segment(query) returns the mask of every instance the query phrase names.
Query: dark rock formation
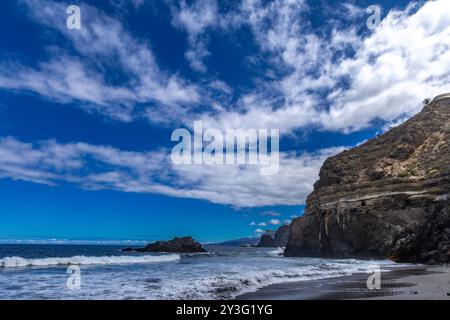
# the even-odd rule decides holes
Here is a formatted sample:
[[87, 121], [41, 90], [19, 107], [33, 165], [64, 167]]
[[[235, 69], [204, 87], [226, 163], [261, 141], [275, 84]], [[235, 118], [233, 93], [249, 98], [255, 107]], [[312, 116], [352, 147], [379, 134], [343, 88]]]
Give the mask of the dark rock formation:
[[267, 234], [267, 233], [261, 236], [260, 241], [257, 246], [260, 247], [284, 247], [287, 245], [289, 236], [290, 225], [284, 225], [280, 227], [279, 227], [277, 231], [275, 232], [273, 237], [271, 234]]
[[351, 257], [361, 257], [390, 258], [396, 261], [409, 262], [442, 263], [450, 261], [450, 223], [449, 202], [450, 180], [450, 95], [444, 95], [436, 98], [418, 114], [403, 124], [357, 147], [326, 160], [320, 172], [320, 179], [314, 184], [314, 190], [308, 197], [304, 216], [293, 220], [285, 255], [290, 256]]
[[257, 247], [275, 247], [275, 243], [273, 237], [268, 234], [263, 234], [260, 239], [259, 243], [258, 243]]
[[286, 246], [288, 242], [290, 229], [290, 225], [284, 225], [280, 227], [279, 227], [275, 234], [274, 238], [274, 242], [275, 246], [280, 247], [286, 247]]
[[159, 241], [149, 244], [145, 247], [136, 249], [128, 248], [121, 250], [124, 251], [153, 252], [159, 252], [182, 253], [198, 253], [207, 252], [201, 245], [201, 244], [197, 242], [191, 237], [185, 237], [179, 238], [175, 237], [174, 239], [167, 241]]

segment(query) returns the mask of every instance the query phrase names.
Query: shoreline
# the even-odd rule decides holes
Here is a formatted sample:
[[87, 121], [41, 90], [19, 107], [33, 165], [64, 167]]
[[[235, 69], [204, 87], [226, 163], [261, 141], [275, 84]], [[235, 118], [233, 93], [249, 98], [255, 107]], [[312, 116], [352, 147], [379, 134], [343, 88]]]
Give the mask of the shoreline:
[[293, 282], [288, 282], [266, 286], [254, 292], [241, 295], [236, 297], [236, 300], [450, 300], [450, 266], [411, 265], [381, 273], [381, 289], [368, 290], [366, 282], [370, 274], [366, 273], [356, 273], [351, 275], [339, 277], [316, 280]]

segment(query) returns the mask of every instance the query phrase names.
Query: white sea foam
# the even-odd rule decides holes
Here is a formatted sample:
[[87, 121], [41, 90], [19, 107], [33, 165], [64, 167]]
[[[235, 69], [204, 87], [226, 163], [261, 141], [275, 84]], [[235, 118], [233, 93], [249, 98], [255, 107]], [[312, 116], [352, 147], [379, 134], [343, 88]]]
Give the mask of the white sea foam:
[[[18, 257], [0, 259], [0, 289], [0, 299], [94, 299], [231, 299], [242, 294], [254, 291], [271, 284], [331, 278], [358, 273], [367, 273], [370, 265], [379, 265], [383, 272], [399, 266], [387, 261], [336, 260], [311, 258], [290, 258], [270, 256], [266, 250], [257, 254], [257, 250], [237, 248], [232, 251], [222, 251], [207, 258], [202, 255], [192, 256], [170, 254], [159, 256], [150, 255], [134, 256], [88, 257], [25, 259]], [[40, 268], [19, 268], [16, 272], [13, 267], [30, 266], [47, 266], [70, 263], [75, 264], [95, 264], [82, 273], [82, 290], [66, 290], [65, 286], [67, 275], [64, 270], [50, 267]], [[175, 261], [184, 258], [186, 263], [152, 263], [164, 261]], [[115, 267], [110, 269], [109, 264], [119, 264]]]
[[[253, 292], [265, 286], [281, 283], [325, 279], [350, 275], [356, 273], [363, 273], [367, 272], [367, 268], [372, 262], [365, 262], [351, 259], [344, 262], [337, 262], [323, 263], [309, 266], [291, 267], [282, 270], [278, 269], [268, 270], [251, 270], [231, 272], [227, 274], [202, 277], [195, 279], [166, 279], [162, 284], [161, 291], [151, 298], [154, 299], [186, 299], [190, 300], [203, 299], [231, 299], [242, 294]], [[377, 261], [378, 264], [385, 265], [390, 265], [390, 263], [385, 261]]]
[[284, 253], [284, 248], [280, 247], [279, 246], [276, 250], [270, 251], [267, 253], [269, 256], [275, 256], [273, 257], [282, 256]]
[[163, 255], [155, 256], [151, 255], [137, 256], [84, 256], [62, 257], [48, 258], [30, 259], [14, 256], [16, 257], [7, 257], [0, 259], [0, 268], [15, 268], [22, 267], [41, 266], [39, 267], [47, 266], [70, 265], [102, 265], [125, 264], [143, 264], [148, 263], [169, 262], [179, 260], [180, 256], [177, 254], [172, 254], [168, 255]]

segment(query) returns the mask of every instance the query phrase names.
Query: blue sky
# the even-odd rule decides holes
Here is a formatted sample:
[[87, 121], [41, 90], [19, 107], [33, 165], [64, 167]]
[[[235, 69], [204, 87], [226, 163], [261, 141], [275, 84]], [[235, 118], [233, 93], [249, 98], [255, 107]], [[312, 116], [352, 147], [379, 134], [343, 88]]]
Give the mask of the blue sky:
[[[380, 23], [373, 29], [366, 24], [372, 13], [365, 11], [372, 1], [199, 1], [142, 0], [76, 1], [18, 0], [1, 2], [0, 11], [0, 239], [110, 239], [153, 240], [189, 234], [202, 241], [215, 241], [258, 235], [258, 231], [276, 227], [303, 213], [304, 204], [325, 159], [370, 138], [403, 121], [420, 110], [422, 100], [450, 90], [450, 8], [444, 1], [377, 1], [381, 11]], [[202, 120], [205, 127], [220, 129], [280, 129], [280, 171], [274, 176], [262, 176], [251, 166], [176, 166], [170, 161], [171, 133], [178, 128], [192, 129], [195, 120]], [[81, 8], [81, 30], [68, 30], [66, 9], [72, 3]]]

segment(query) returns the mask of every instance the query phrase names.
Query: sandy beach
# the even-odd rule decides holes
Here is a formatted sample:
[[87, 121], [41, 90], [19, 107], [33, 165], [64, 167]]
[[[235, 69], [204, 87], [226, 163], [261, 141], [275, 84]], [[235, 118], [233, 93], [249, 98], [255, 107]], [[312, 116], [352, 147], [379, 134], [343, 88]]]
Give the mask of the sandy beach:
[[412, 265], [406, 267], [382, 273], [381, 278], [381, 289], [368, 290], [366, 283], [369, 274], [361, 273], [342, 277], [301, 282], [295, 282], [272, 285], [263, 288], [255, 292], [242, 295], [237, 297], [238, 300], [338, 300], [346, 299], [381, 300], [450, 300], [450, 266], [434, 266]]

